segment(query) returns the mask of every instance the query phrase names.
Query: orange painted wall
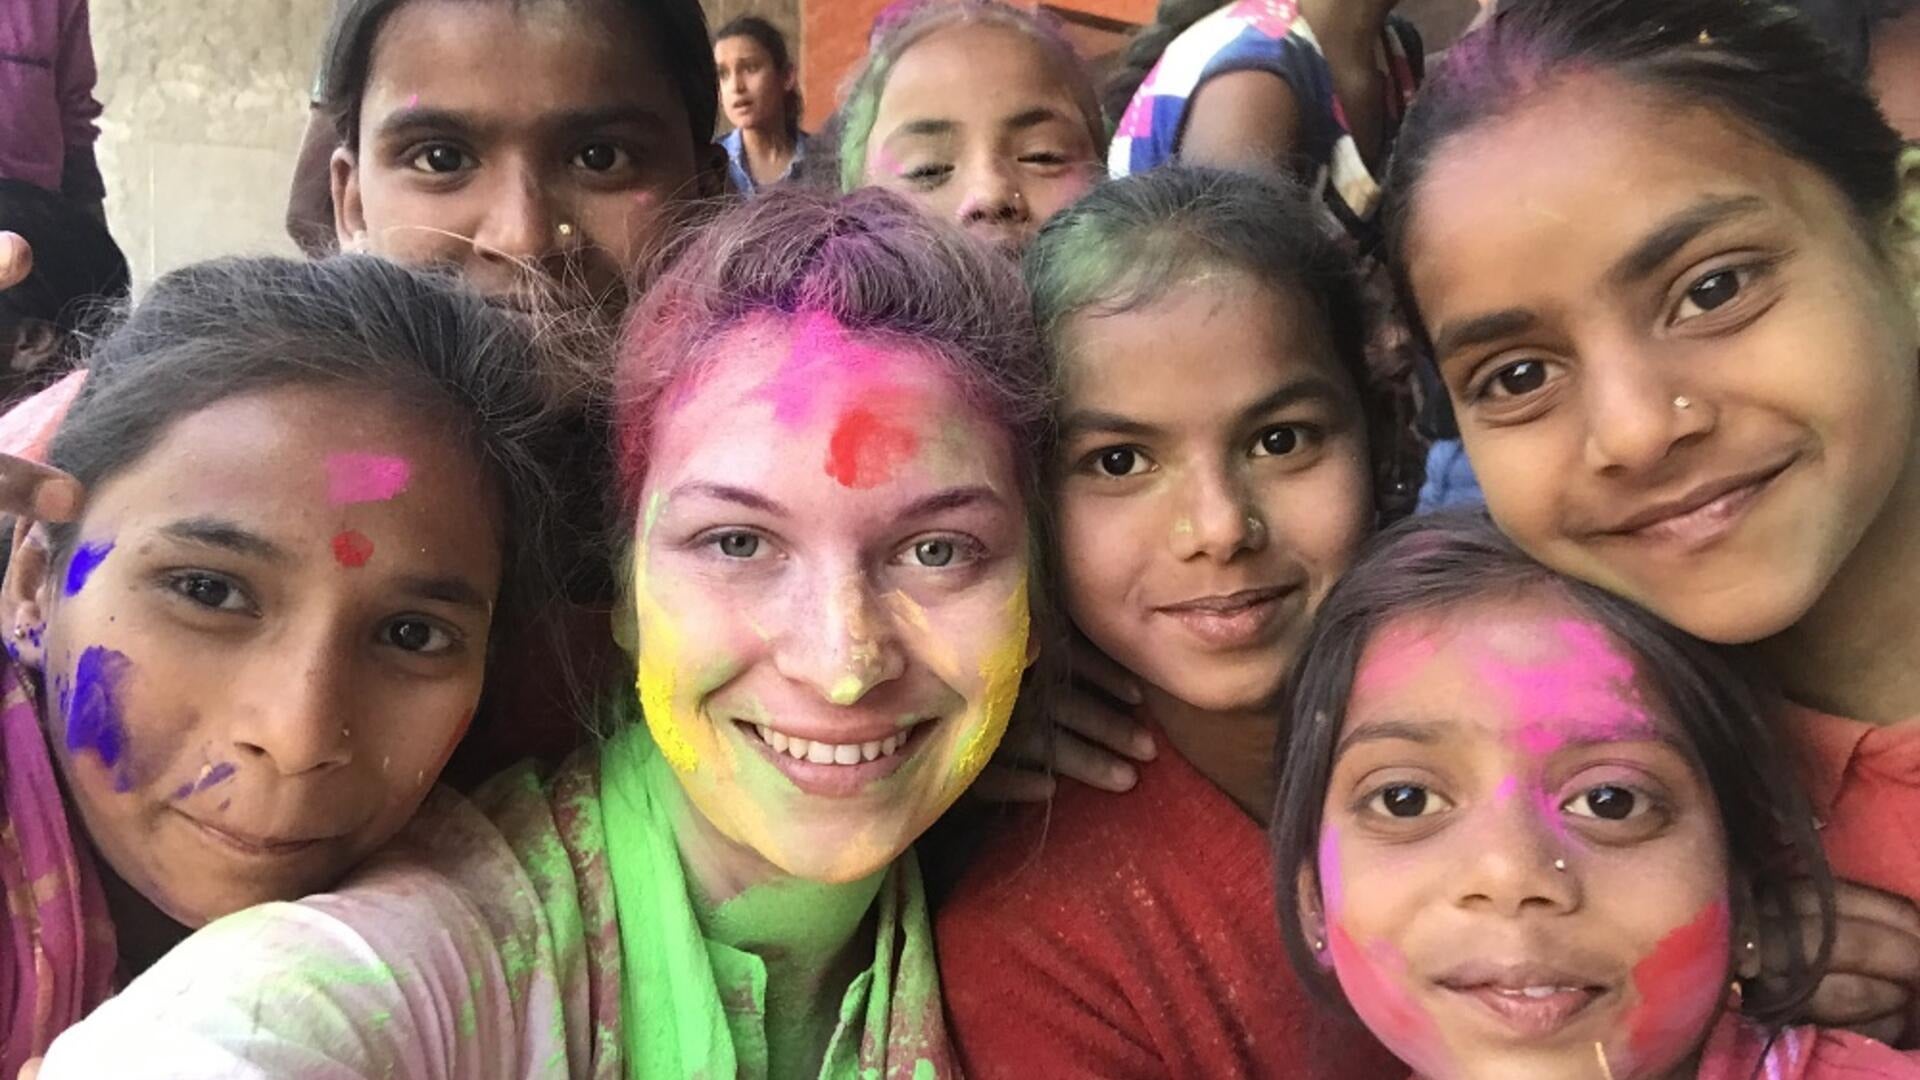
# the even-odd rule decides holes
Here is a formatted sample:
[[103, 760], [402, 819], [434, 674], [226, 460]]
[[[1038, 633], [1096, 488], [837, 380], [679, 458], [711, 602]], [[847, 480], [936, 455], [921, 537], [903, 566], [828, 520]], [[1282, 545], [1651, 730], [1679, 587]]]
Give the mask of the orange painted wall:
[[[892, 0], [803, 0], [801, 7], [801, 61], [802, 87], [806, 103], [806, 128], [816, 131], [838, 104], [842, 83], [863, 57], [872, 21]], [[1151, 20], [1156, 0], [1050, 0], [1049, 6], [1067, 11], [1076, 11], [1126, 23], [1141, 24]]]

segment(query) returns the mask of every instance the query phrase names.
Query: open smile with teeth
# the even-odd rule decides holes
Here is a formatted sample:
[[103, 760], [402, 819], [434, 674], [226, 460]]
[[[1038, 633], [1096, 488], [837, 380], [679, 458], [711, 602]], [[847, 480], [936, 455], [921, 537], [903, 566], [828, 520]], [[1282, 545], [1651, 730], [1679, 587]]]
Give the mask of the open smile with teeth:
[[777, 752], [785, 754], [794, 759], [821, 765], [858, 765], [894, 755], [911, 739], [912, 730], [901, 732], [882, 740], [858, 743], [836, 744], [787, 736], [763, 724], [752, 724], [751, 728], [759, 738]]

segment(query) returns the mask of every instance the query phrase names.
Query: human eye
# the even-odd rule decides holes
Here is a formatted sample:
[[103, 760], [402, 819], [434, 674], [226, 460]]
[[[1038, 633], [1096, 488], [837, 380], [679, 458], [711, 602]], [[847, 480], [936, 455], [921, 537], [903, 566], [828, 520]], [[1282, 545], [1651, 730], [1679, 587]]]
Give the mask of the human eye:
[[1083, 459], [1082, 470], [1107, 478], [1121, 478], [1145, 474], [1154, 468], [1153, 462], [1140, 448], [1127, 446], [1114, 446], [1093, 451]]
[[1037, 165], [1053, 168], [1057, 168], [1069, 164], [1071, 159], [1065, 152], [1052, 149], [1042, 149], [1028, 152], [1021, 155], [1018, 159], [1021, 164]]
[[1759, 288], [1773, 267], [1765, 261], [1711, 268], [1693, 277], [1681, 294], [1670, 317], [1670, 324], [1677, 326], [1702, 320], [1737, 319], [1756, 313], [1753, 309], [1765, 290]]
[[1532, 357], [1523, 357], [1489, 365], [1484, 375], [1475, 381], [1469, 391], [1468, 397], [1473, 400], [1503, 402], [1517, 401], [1531, 396], [1546, 388], [1556, 373], [1555, 365], [1545, 360]]
[[1436, 815], [1452, 808], [1452, 804], [1443, 796], [1424, 785], [1410, 782], [1394, 782], [1376, 789], [1365, 801], [1364, 808], [1373, 815], [1401, 819], [1412, 819]]
[[939, 534], [918, 538], [904, 547], [895, 560], [900, 563], [927, 569], [944, 569], [967, 565], [978, 560], [982, 553], [982, 545], [970, 538], [954, 534]]
[[435, 620], [420, 616], [402, 616], [389, 621], [382, 627], [379, 635], [381, 643], [409, 654], [430, 656], [443, 655], [453, 650], [462, 640], [459, 634]]
[[902, 179], [921, 188], [929, 188], [936, 187], [947, 180], [953, 172], [953, 165], [933, 161], [905, 167], [899, 174]]
[[1603, 784], [1582, 791], [1562, 805], [1562, 809], [1576, 816], [1613, 821], [1623, 821], [1642, 815], [1650, 809], [1650, 802], [1631, 788], [1615, 784]]
[[165, 580], [168, 590], [192, 604], [206, 610], [234, 613], [254, 613], [255, 607], [240, 584], [225, 576], [205, 571], [189, 570], [169, 574]]
[[472, 169], [477, 163], [470, 154], [456, 146], [443, 142], [423, 144], [408, 154], [406, 164], [415, 171], [432, 175], [445, 176]]
[[762, 550], [767, 546], [763, 537], [754, 531], [742, 529], [727, 529], [710, 534], [704, 538], [704, 543], [712, 547], [716, 553], [729, 560], [744, 561], [754, 560], [766, 553]]
[[1297, 453], [1311, 444], [1317, 433], [1301, 424], [1277, 424], [1264, 429], [1255, 437], [1250, 453], [1255, 457], [1283, 457]]
[[594, 173], [610, 173], [631, 164], [632, 156], [624, 147], [605, 141], [586, 144], [573, 156], [571, 164]]

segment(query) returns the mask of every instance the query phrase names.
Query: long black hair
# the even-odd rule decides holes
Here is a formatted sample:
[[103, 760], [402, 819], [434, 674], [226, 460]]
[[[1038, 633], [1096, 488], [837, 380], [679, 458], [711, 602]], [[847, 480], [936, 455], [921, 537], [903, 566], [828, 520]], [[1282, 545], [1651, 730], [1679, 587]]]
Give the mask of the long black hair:
[[[785, 35], [767, 19], [753, 15], [744, 15], [733, 18], [719, 28], [714, 35], [715, 44], [733, 37], [746, 37], [751, 39], [767, 52], [776, 72], [784, 77], [792, 77], [795, 71]], [[790, 139], [797, 139], [804, 110], [804, 101], [797, 79], [784, 95], [786, 136]]]

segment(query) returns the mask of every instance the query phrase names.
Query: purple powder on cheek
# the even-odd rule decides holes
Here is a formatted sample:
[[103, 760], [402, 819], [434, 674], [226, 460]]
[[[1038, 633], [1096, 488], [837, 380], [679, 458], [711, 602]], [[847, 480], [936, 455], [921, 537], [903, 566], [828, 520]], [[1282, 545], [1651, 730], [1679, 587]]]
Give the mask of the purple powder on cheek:
[[[93, 751], [104, 766], [112, 769], [118, 766], [126, 748], [127, 740], [117, 700], [120, 684], [131, 666], [127, 656], [113, 650], [95, 646], [83, 652], [76, 667], [71, 688], [60, 693], [66, 719], [66, 748], [73, 753]], [[116, 770], [115, 791], [130, 790], [131, 782], [124, 770]]]
[[64, 592], [69, 598], [81, 592], [92, 575], [105, 560], [115, 545], [110, 541], [93, 544], [83, 544], [75, 551], [69, 563]]

